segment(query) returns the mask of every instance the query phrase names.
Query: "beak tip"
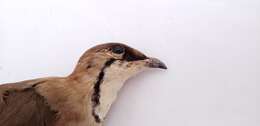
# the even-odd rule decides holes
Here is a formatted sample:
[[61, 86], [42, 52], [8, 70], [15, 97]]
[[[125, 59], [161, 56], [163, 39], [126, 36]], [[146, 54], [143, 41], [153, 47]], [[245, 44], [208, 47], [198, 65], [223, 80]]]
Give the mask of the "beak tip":
[[164, 70], [168, 69], [166, 65], [161, 61], [155, 58], [149, 58], [151, 59], [149, 65], [151, 68], [155, 68], [166, 69]]
[[163, 63], [161, 64], [160, 64], [158, 68], [164, 69], [167, 70], [168, 69], [166, 65]]

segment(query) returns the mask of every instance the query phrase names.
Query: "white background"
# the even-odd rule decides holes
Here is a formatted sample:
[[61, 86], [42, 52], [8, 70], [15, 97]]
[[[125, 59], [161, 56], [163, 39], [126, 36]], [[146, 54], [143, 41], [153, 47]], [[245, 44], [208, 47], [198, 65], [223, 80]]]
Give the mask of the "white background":
[[65, 76], [71, 72], [78, 59], [85, 50], [99, 43], [108, 42], [124, 42], [140, 50], [146, 54], [163, 60], [169, 67], [168, 71], [154, 70], [146, 72], [128, 81], [122, 91], [118, 100], [113, 107], [106, 122], [106, 126], [260, 126], [260, 120], [260, 50], [260, 0], [255, 0], [0, 0], [0, 83], [12, 82], [48, 76]]

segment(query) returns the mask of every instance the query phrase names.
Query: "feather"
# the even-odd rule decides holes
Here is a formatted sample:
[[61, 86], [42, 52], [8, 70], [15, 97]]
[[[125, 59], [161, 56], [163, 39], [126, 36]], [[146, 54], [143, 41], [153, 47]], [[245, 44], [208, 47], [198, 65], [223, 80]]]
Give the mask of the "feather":
[[23, 82], [5, 85], [1, 85], [0, 88], [0, 122], [1, 126], [53, 126], [57, 116], [56, 115], [56, 111], [51, 110], [50, 106], [47, 103], [44, 97], [39, 94], [34, 88], [38, 85], [36, 84], [44, 83], [44, 81], [37, 82], [31, 81], [26, 81], [28, 82]]

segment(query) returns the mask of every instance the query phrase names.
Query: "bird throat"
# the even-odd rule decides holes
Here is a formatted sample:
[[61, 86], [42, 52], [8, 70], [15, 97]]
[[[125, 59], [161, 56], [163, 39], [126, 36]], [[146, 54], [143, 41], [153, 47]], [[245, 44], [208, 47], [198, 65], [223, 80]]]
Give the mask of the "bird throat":
[[92, 115], [93, 115], [96, 122], [100, 123], [101, 121], [101, 119], [97, 112], [96, 108], [97, 110], [97, 108], [100, 104], [100, 100], [101, 84], [102, 84], [104, 80], [105, 72], [106, 68], [110, 67], [113, 62], [116, 60], [113, 59], [111, 59], [107, 61], [102, 68], [97, 78], [96, 82], [94, 86], [94, 91], [92, 95], [91, 102], [92, 100]]
[[102, 68], [97, 78], [96, 82], [94, 86], [94, 90], [91, 98], [92, 104], [92, 115], [97, 123], [101, 123], [104, 119], [110, 108], [112, 104], [115, 100], [118, 92], [121, 88], [123, 86], [124, 80], [123, 78], [119, 77], [114, 77], [115, 72], [117, 72], [116, 68], [115, 66], [115, 70], [111, 65], [117, 60], [111, 59], [107, 61]]

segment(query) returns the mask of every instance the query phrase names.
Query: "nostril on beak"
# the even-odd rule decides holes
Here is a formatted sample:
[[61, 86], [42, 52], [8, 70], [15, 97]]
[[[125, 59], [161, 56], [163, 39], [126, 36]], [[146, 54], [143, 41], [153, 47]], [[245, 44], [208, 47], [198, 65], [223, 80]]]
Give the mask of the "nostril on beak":
[[154, 68], [167, 69], [167, 66], [164, 64], [166, 63], [164, 63], [158, 59], [156, 58], [148, 58], [150, 59], [149, 62], [149, 66], [150, 68]]

